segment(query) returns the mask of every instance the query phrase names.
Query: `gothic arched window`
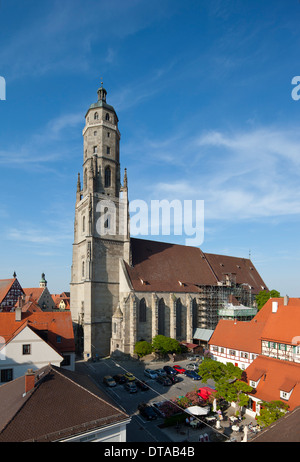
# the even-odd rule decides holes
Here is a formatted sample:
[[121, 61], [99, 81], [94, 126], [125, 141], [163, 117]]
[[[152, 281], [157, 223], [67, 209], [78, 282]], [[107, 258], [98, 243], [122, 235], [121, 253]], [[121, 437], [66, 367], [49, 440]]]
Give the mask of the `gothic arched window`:
[[194, 332], [194, 329], [198, 328], [198, 306], [195, 298], [194, 297], [192, 304], [192, 326]]
[[109, 121], [110, 119], [109, 112], [108, 114], [107, 112], [105, 117], [106, 121]]
[[94, 120], [98, 120], [99, 118], [99, 116], [97, 112], [94, 114]]
[[106, 188], [111, 186], [111, 171], [110, 167], [106, 167], [105, 170], [105, 186]]
[[176, 300], [176, 336], [179, 337], [182, 335], [182, 329], [181, 325], [182, 321], [182, 304], [180, 298]]
[[165, 335], [165, 304], [163, 299], [162, 297], [159, 301], [158, 306], [158, 335]]
[[143, 297], [140, 301], [139, 306], [139, 322], [146, 322], [146, 303], [144, 298]]

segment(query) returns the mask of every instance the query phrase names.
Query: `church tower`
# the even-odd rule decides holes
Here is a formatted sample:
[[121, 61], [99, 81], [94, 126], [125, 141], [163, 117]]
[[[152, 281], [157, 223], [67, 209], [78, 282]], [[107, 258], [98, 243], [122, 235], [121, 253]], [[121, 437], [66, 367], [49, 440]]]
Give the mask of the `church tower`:
[[90, 106], [85, 117], [85, 126], [83, 130], [83, 166], [82, 179], [78, 173], [75, 213], [73, 253], [70, 290], [72, 319], [74, 324], [78, 351], [83, 352], [85, 359], [97, 355], [102, 356], [110, 353], [110, 341], [112, 334], [112, 318], [115, 308], [119, 302], [119, 273], [120, 259], [129, 262], [130, 246], [128, 194], [126, 168], [122, 186], [120, 178], [120, 133], [118, 127], [118, 117], [113, 107], [106, 102], [107, 93], [102, 84], [98, 92], [98, 101]]

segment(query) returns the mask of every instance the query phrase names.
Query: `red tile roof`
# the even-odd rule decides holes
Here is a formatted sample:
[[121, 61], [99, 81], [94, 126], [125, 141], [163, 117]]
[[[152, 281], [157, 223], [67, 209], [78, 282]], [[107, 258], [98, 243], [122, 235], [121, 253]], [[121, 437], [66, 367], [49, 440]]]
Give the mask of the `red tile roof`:
[[43, 288], [25, 288], [23, 289], [26, 295], [30, 296], [31, 298], [37, 302], [38, 302], [41, 296], [45, 289], [45, 288], [41, 287]]
[[[52, 345], [55, 349], [61, 353], [75, 351], [74, 335], [72, 321], [70, 312], [28, 312], [22, 313], [22, 321], [16, 321], [14, 311], [9, 313], [0, 313], [0, 336], [4, 337], [6, 343], [10, 341], [22, 329], [27, 325], [39, 335], [43, 336], [46, 331], [47, 333], [47, 342]], [[57, 337], [60, 337], [61, 342], [57, 342]]]
[[[246, 377], [248, 381], [251, 380], [257, 381], [261, 377], [257, 387], [250, 395], [254, 396], [260, 400], [265, 401], [281, 400], [289, 405], [289, 410], [292, 410], [300, 404], [300, 364], [288, 361], [285, 361], [269, 357], [260, 355], [249, 365], [245, 371]], [[289, 400], [287, 401], [280, 398], [280, 390], [289, 392], [293, 389]]]
[[110, 402], [109, 398], [104, 395], [88, 377], [69, 371], [63, 370], [54, 366], [47, 366], [35, 372], [36, 382], [34, 388], [25, 395], [25, 381], [24, 376], [0, 386], [0, 442], [19, 442], [30, 441], [47, 442], [58, 441], [102, 428], [104, 430], [114, 424], [129, 423], [129, 416]]
[[14, 279], [6, 279], [0, 280], [0, 303], [1, 303], [8, 293], [16, 279], [17, 278], [12, 278]]
[[247, 352], [251, 352], [257, 354], [261, 354], [261, 342], [260, 337], [265, 325], [265, 322], [255, 321], [255, 318], [250, 321], [220, 320], [217, 325], [209, 341], [209, 345], [214, 345]]
[[251, 290], [252, 294], [258, 294], [262, 290], [267, 289], [266, 285], [260, 276], [250, 259], [227, 256], [205, 253], [205, 255], [208, 261], [216, 275], [219, 281], [224, 281], [227, 274], [235, 280], [237, 284], [247, 284], [251, 286]]
[[[264, 306], [262, 316], [268, 311], [268, 318], [261, 335], [262, 339], [282, 343], [292, 344], [294, 338], [296, 342], [300, 343], [300, 331], [299, 327], [300, 323], [300, 298], [289, 298], [287, 306], [284, 305], [284, 298], [269, 299]], [[278, 308], [276, 313], [272, 313], [272, 302], [278, 302]]]
[[187, 293], [200, 291], [200, 286], [216, 286], [219, 282], [224, 280], [224, 272], [233, 272], [234, 269], [237, 274], [236, 280], [238, 284], [246, 283], [255, 288], [251, 291], [254, 293], [261, 290], [261, 286], [265, 285], [250, 260], [232, 257], [209, 254], [204, 254], [200, 248], [154, 241], [131, 238], [132, 266], [125, 264], [132, 286], [135, 291], [151, 292], [153, 291], [162, 292], [182, 292]]

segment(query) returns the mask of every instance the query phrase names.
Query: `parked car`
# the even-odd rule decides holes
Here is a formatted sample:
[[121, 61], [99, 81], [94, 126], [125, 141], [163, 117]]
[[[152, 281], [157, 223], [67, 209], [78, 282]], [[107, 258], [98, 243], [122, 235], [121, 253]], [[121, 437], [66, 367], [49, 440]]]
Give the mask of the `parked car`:
[[163, 369], [156, 369], [155, 371], [159, 377], [160, 376], [165, 377], [167, 374], [165, 370]]
[[114, 379], [112, 378], [114, 377], [109, 376], [105, 376], [103, 379], [103, 383], [107, 385], [108, 387], [112, 387], [116, 386], [116, 383]]
[[199, 380], [202, 378], [193, 370], [186, 370], [185, 373], [186, 376], [194, 380]]
[[137, 380], [136, 381], [136, 386], [142, 390], [140, 391], [145, 391], [149, 390], [149, 386], [147, 385], [145, 381]]
[[164, 366], [163, 368], [167, 374], [168, 375], [176, 375], [178, 373], [173, 367], [169, 366]]
[[160, 417], [164, 418], [166, 417], [165, 413], [161, 410], [161, 405], [162, 405], [164, 401], [160, 402], [153, 402], [152, 405], [154, 410]]
[[134, 381], [136, 380], [135, 376], [131, 373], [130, 372], [126, 372], [125, 374], [125, 378], [130, 382]]
[[167, 377], [170, 381], [171, 379], [172, 384], [178, 383], [179, 380], [178, 379], [176, 374], [170, 374], [172, 375], [167, 374]]
[[126, 383], [127, 379], [124, 375], [125, 374], [116, 374], [118, 375], [114, 375], [113, 378], [116, 382], [116, 383], [121, 384], [122, 384]]
[[179, 374], [184, 374], [186, 370], [186, 369], [178, 365], [174, 365], [173, 367], [175, 371], [176, 370]]
[[144, 375], [145, 375], [150, 378], [153, 379], [154, 379], [159, 375], [153, 370], [149, 369], [145, 369], [144, 371]]
[[125, 385], [125, 389], [130, 393], [136, 393], [138, 390], [136, 385], [134, 381], [133, 383], [132, 381], [130, 382], [126, 382]]
[[156, 379], [156, 381], [164, 386], [168, 386], [172, 385], [172, 381], [167, 377], [158, 376]]
[[150, 406], [145, 404], [146, 403], [142, 403], [138, 405], [138, 409], [141, 415], [147, 419], [148, 420], [153, 420], [157, 419], [157, 415], [153, 408], [153, 407]]
[[186, 368], [189, 370], [197, 370], [199, 367], [199, 365], [195, 363], [191, 363], [187, 364]]

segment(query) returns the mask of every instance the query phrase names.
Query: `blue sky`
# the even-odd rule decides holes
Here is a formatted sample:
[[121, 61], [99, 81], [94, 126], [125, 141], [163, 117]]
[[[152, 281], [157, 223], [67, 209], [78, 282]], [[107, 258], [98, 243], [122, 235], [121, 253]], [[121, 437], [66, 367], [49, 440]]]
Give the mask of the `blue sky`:
[[[96, 99], [101, 77], [108, 92], [107, 101], [116, 108], [121, 136], [121, 168], [128, 167], [129, 200], [205, 200], [205, 232], [202, 251], [245, 257], [249, 255], [270, 289], [276, 288], [284, 295], [299, 296], [300, 262], [299, 239], [300, 209], [300, 102], [291, 97], [293, 77], [300, 75], [300, 2], [295, 0], [186, 0], [108, 0], [0, 0], [0, 75], [6, 80], [6, 101], [0, 101], [0, 173], [1, 191], [0, 214], [0, 278], [10, 278], [15, 270], [22, 287], [37, 286], [42, 272], [46, 273], [50, 292], [58, 293], [69, 289], [77, 174], [82, 168], [82, 132], [86, 110]], [[184, 244], [185, 236], [172, 235], [152, 238]]]

